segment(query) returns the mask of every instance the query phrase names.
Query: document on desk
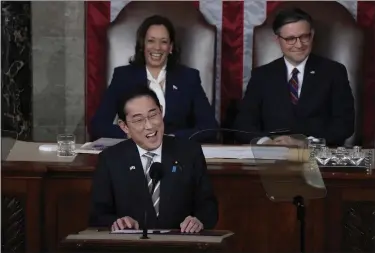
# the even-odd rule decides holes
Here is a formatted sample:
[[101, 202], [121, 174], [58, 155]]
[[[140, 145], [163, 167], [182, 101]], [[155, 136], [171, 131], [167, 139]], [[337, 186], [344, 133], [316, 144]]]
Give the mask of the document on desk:
[[78, 148], [74, 151], [77, 153], [98, 154], [108, 147], [115, 145], [126, 140], [124, 139], [104, 138], [101, 138], [93, 142], [88, 142], [84, 144], [79, 148]]
[[[109, 233], [113, 234], [142, 234], [143, 232], [143, 230], [126, 229], [124, 230], [116, 230]], [[148, 230], [148, 234], [161, 234], [168, 233], [172, 230]]]
[[[238, 159], [264, 159], [281, 160], [285, 160], [289, 152], [289, 148], [285, 147], [256, 146], [252, 146], [246, 145], [242, 146], [240, 145], [236, 146], [232, 145], [202, 145], [203, 152], [206, 159], [215, 158]], [[257, 154], [254, 157], [254, 152]]]

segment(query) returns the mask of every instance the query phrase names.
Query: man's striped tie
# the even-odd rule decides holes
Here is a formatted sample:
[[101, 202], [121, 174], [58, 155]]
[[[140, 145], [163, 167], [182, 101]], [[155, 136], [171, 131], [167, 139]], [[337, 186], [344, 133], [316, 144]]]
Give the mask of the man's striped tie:
[[147, 160], [146, 167], [145, 165], [146, 171], [145, 175], [146, 177], [150, 194], [152, 194], [152, 199], [153, 205], [155, 209], [157, 217], [159, 214], [159, 204], [160, 196], [159, 198], [160, 192], [160, 180], [157, 184], [154, 189], [153, 193], [151, 193], [152, 189], [152, 180], [150, 177], [150, 169], [153, 162], [153, 158], [157, 155], [155, 153], [147, 152], [147, 153], [143, 155]]
[[299, 72], [297, 68], [294, 68], [292, 72], [292, 76], [290, 80], [289, 79], [290, 91], [291, 101], [295, 106], [298, 102], [298, 74]]

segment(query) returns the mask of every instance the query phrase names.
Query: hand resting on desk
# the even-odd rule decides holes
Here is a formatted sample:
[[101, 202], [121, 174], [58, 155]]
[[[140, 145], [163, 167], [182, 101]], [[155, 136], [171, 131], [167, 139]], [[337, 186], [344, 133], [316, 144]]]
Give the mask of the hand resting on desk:
[[304, 146], [304, 142], [301, 140], [296, 139], [289, 136], [279, 136], [273, 139], [269, 139], [261, 143], [261, 144], [274, 145], [284, 145], [288, 146], [291, 145], [300, 146]]
[[[128, 229], [133, 229], [138, 230], [139, 228], [139, 223], [135, 220], [129, 216], [125, 216], [116, 220], [112, 225], [111, 227], [111, 231], [114, 231]], [[180, 224], [181, 232], [192, 233], [196, 233], [200, 232], [203, 228], [203, 224], [196, 218], [191, 216], [187, 216], [184, 221]]]
[[181, 232], [192, 233], [196, 233], [200, 232], [203, 228], [203, 224], [195, 217], [189, 216], [187, 217], [186, 217], [184, 221], [180, 224]]
[[111, 227], [111, 231], [127, 229], [134, 229], [138, 230], [139, 229], [139, 225], [137, 221], [132, 218], [128, 216], [126, 216], [121, 218], [120, 218], [115, 221]]

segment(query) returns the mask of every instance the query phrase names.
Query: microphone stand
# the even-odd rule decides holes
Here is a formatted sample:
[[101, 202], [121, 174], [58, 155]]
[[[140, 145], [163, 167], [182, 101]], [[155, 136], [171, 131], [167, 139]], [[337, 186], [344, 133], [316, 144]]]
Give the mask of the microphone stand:
[[143, 227], [142, 236], [140, 239], [149, 239], [148, 235], [147, 222], [147, 212], [145, 209], [144, 216], [144, 223]]
[[[147, 220], [147, 208], [145, 203], [144, 223], [143, 227], [142, 236], [141, 235], [140, 239], [151, 239], [148, 237]], [[157, 182], [157, 181], [153, 179], [152, 182], [152, 188], [151, 192], [153, 193], [153, 192], [156, 186]]]
[[301, 253], [305, 253], [305, 209], [304, 198], [301, 196], [295, 196], [293, 200], [293, 204], [296, 206], [297, 212], [297, 220], [299, 220], [300, 224], [300, 251]]

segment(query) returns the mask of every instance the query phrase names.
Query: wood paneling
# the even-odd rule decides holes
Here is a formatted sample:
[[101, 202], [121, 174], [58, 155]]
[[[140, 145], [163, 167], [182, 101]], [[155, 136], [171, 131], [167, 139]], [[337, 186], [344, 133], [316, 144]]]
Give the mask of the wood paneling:
[[[2, 171], [2, 208], [2, 234], [6, 233], [6, 231], [14, 231], [14, 236], [6, 238], [2, 237], [2, 246], [19, 244], [16, 252], [20, 252], [23, 248], [27, 253], [40, 252], [41, 247], [42, 209], [41, 211], [42, 203], [41, 193], [42, 191], [42, 182], [41, 178], [35, 177], [26, 178], [24, 177], [9, 177], [11, 178], [4, 177], [5, 172]], [[5, 246], [5, 252], [13, 252], [8, 250]], [[9, 222], [9, 219], [14, 220]]]
[[[26, 200], [25, 214], [26, 220], [25, 234], [27, 239], [26, 252], [37, 252], [40, 248], [51, 252], [55, 251], [59, 242], [69, 234], [86, 229], [88, 222], [88, 216], [91, 181], [91, 175], [95, 167], [97, 156], [89, 155], [79, 155], [73, 163], [62, 164], [15, 162], [2, 164], [2, 182], [3, 196], [23, 196]], [[216, 164], [208, 163], [210, 176], [218, 199], [220, 216], [216, 229], [233, 231], [235, 235], [231, 239], [230, 249], [234, 252], [299, 252], [299, 224], [297, 220], [295, 206], [291, 203], [271, 201], [267, 196], [260, 180], [257, 168], [241, 164]], [[330, 170], [322, 173], [327, 189], [327, 194], [325, 198], [311, 200], [307, 202], [306, 215], [306, 246], [307, 252], [352, 252], [358, 248], [364, 252], [371, 252], [374, 248], [372, 236], [374, 231], [369, 231], [374, 218], [375, 192], [375, 175], [361, 171], [343, 172]], [[361, 237], [355, 236], [347, 226], [356, 226], [360, 220]], [[355, 220], [347, 212], [355, 209]]]

